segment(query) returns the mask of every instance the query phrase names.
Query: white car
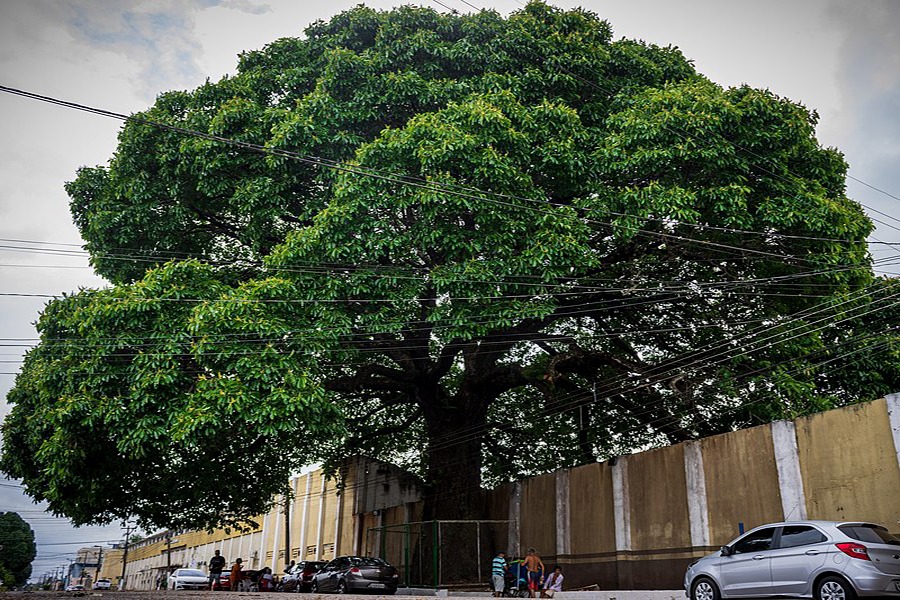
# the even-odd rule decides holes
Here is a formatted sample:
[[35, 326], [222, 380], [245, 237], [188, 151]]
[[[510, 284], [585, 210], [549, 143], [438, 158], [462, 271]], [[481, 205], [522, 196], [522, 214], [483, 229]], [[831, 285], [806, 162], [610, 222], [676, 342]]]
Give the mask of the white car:
[[111, 590], [111, 581], [105, 578], [101, 578], [96, 581], [93, 585], [93, 590]]
[[209, 588], [209, 576], [202, 571], [197, 569], [181, 568], [174, 571], [168, 578], [168, 589], [173, 590], [186, 590], [193, 589], [197, 590]]

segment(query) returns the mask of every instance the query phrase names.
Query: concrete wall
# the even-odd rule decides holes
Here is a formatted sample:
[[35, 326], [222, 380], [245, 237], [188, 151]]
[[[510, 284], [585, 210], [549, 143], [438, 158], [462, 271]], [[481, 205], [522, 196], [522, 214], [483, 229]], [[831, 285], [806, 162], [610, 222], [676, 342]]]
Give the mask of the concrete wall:
[[546, 561], [563, 565], [567, 589], [599, 583], [600, 589], [678, 589], [688, 563], [737, 537], [741, 525], [746, 530], [765, 523], [794, 519], [868, 520], [882, 523], [896, 533], [900, 527], [900, 394], [791, 421], [783, 421], [618, 458], [614, 461], [564, 470], [497, 488], [487, 504], [492, 511], [490, 518], [519, 519], [518, 528], [512, 526], [509, 546], [513, 555], [533, 546]]
[[[607, 462], [566, 469], [498, 487], [486, 494], [487, 519], [511, 521], [495, 545], [505, 545], [509, 556], [522, 556], [529, 547], [535, 547], [549, 568], [558, 563], [564, 567], [567, 589], [597, 584], [603, 589], [678, 589], [686, 564], [737, 537], [740, 525], [746, 529], [784, 519], [862, 519], [883, 523], [896, 533], [900, 527], [900, 394], [792, 421], [784, 421], [631, 455]], [[421, 507], [413, 479], [393, 467], [361, 458], [350, 461], [335, 480], [317, 471], [292, 480], [290, 556], [295, 559], [329, 559], [337, 555], [384, 551], [399, 556], [397, 527], [383, 539], [379, 527], [421, 522]], [[240, 555], [249, 569], [270, 566], [279, 573], [284, 563], [284, 513], [279, 505], [260, 518], [260, 528], [247, 534], [219, 532], [175, 532], [171, 549], [171, 565], [204, 567], [217, 547], [229, 561]], [[162, 533], [129, 550], [127, 589], [148, 589], [166, 565], [167, 549]], [[484, 565], [497, 548], [483, 548]]]

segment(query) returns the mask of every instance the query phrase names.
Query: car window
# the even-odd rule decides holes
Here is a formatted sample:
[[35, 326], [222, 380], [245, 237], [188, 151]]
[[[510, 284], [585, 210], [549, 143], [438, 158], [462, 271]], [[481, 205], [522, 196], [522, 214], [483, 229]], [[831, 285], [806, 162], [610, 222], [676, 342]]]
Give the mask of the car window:
[[354, 565], [359, 566], [386, 566], [387, 564], [385, 561], [379, 558], [369, 557], [357, 557], [353, 559]]
[[813, 527], [809, 526], [785, 526], [782, 531], [780, 543], [780, 548], [789, 548], [825, 542], [827, 538], [819, 531]]
[[875, 525], [867, 524], [865, 525], [847, 525], [839, 526], [838, 529], [850, 538], [864, 542], [890, 544], [891, 545], [900, 545], [900, 539], [890, 533], [886, 528]]
[[734, 554], [758, 552], [771, 549], [773, 536], [776, 528], [766, 528], [751, 533], [739, 540], [733, 546]]
[[199, 570], [191, 569], [180, 569], [176, 571], [176, 576], [191, 577], [206, 577], [205, 573]]

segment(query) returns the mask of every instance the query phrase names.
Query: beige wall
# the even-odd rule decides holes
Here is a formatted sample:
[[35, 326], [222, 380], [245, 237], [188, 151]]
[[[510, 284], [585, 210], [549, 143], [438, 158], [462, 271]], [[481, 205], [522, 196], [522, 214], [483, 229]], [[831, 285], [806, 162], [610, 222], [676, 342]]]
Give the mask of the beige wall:
[[648, 451], [628, 457], [628, 490], [630, 501], [632, 551], [690, 548], [691, 544], [688, 515], [683, 446], [677, 445]]
[[813, 415], [797, 420], [797, 438], [807, 509], [809, 518], [832, 520], [868, 520], [884, 523], [896, 533], [900, 516], [900, 468], [893, 442], [886, 401], [882, 399], [873, 402]]
[[529, 548], [535, 548], [540, 555], [547, 557], [556, 556], [556, 528], [555, 516], [557, 512], [555, 478], [555, 474], [547, 474], [529, 479], [522, 482], [522, 503], [520, 523], [520, 544], [522, 555]]
[[782, 506], [771, 431], [770, 426], [761, 426], [703, 439], [701, 445], [706, 486], [710, 537], [710, 545], [716, 547], [726, 544], [739, 533], [739, 523], [744, 523], [745, 530], [770, 522], [782, 520]]
[[[747, 530], [761, 524], [796, 518], [876, 521], [900, 532], [900, 467], [895, 439], [900, 440], [900, 396], [834, 410], [796, 420], [723, 434], [694, 442], [689, 454], [684, 443], [619, 458], [618, 466], [594, 464], [524, 480], [517, 486], [507, 485], [494, 490], [488, 502], [492, 518], [519, 517], [519, 547], [536, 546], [543, 556], [558, 561], [565, 567], [567, 588], [595, 584], [606, 589], [678, 588], [689, 561], [737, 537], [740, 524]], [[554, 518], [559, 511], [567, 511], [568, 530], [560, 533], [557, 528], [567, 520]], [[557, 483], [568, 481], [568, 490], [557, 490]], [[561, 498], [568, 498], [568, 505], [557, 504]], [[556, 556], [558, 546], [569, 549]], [[522, 491], [517, 505], [516, 486]], [[891, 413], [896, 423], [892, 432]]]
[[[517, 519], [506, 539], [491, 541], [511, 553], [534, 546], [547, 561], [559, 562], [565, 568], [567, 589], [596, 583], [605, 589], [672, 589], [680, 586], [685, 566], [697, 556], [736, 537], [739, 522], [747, 529], [786, 518], [786, 506], [804, 507], [809, 518], [870, 520], [885, 524], [893, 531], [900, 531], [900, 467], [895, 439], [900, 439], [900, 424], [896, 436], [892, 433], [891, 418], [900, 419], [900, 396], [886, 399], [835, 410], [790, 422], [752, 428], [620, 458], [616, 468], [607, 463], [586, 465], [501, 486], [486, 495], [487, 517], [496, 520]], [[422, 512], [408, 478], [394, 468], [357, 458], [343, 473], [345, 487], [340, 492], [317, 471], [297, 479], [292, 516], [291, 542], [301, 559], [379, 550], [376, 527], [420, 521]], [[173, 547], [172, 565], [208, 561], [214, 548], [220, 548], [229, 560], [255, 552], [272, 568], [271, 552], [283, 549], [283, 516], [277, 508], [261, 519], [258, 531], [240, 536], [223, 532], [178, 532], [179, 548]], [[136, 581], [145, 582], [165, 564], [165, 544], [159, 537], [130, 549], [128, 569]], [[397, 555], [399, 536], [384, 540], [386, 549]], [[499, 548], [484, 548], [485, 564], [489, 562], [487, 555]], [[802, 485], [786, 480], [799, 473]], [[796, 502], [804, 494], [805, 506]]]
[[582, 466], [571, 470], [570, 475], [571, 555], [578, 556], [605, 554], [610, 555], [614, 554], [616, 549], [611, 467], [604, 462]]

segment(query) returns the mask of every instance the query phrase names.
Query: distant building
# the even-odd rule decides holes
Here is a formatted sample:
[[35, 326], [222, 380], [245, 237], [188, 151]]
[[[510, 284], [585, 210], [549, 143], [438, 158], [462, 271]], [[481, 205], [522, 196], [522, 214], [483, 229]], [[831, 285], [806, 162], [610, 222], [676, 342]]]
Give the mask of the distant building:
[[[207, 570], [208, 561], [217, 548], [230, 565], [236, 557], [242, 557], [245, 570], [256, 570], [268, 565], [278, 575], [291, 560], [328, 560], [340, 555], [364, 553], [369, 529], [383, 525], [386, 509], [399, 510], [396, 516], [399, 522], [418, 520], [421, 507], [418, 479], [395, 466], [361, 457], [349, 460], [336, 481], [327, 479], [321, 469], [292, 479], [293, 500], [289, 504], [286, 519], [283, 501], [278, 499], [270, 512], [257, 518], [258, 528], [248, 533], [218, 530], [212, 532], [181, 530], [154, 534], [130, 546], [126, 568], [126, 590], [155, 590], [157, 579], [166, 577], [169, 569], [185, 567]], [[288, 533], [289, 553], [285, 553], [285, 522], [291, 526]]]

